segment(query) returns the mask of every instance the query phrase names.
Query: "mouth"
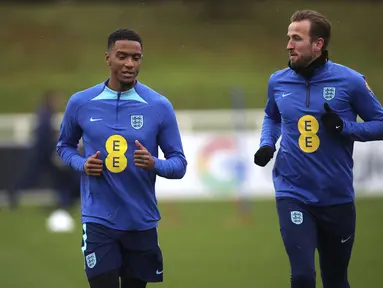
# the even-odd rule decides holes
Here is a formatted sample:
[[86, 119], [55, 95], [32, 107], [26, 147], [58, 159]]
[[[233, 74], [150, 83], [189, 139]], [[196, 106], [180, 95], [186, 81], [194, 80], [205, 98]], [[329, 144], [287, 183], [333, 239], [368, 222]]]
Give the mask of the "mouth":
[[132, 71], [123, 71], [122, 74], [122, 81], [129, 81], [129, 82], [134, 80], [136, 76], [136, 73]]
[[135, 76], [135, 72], [133, 71], [123, 71], [122, 74], [126, 77], [131, 77]]

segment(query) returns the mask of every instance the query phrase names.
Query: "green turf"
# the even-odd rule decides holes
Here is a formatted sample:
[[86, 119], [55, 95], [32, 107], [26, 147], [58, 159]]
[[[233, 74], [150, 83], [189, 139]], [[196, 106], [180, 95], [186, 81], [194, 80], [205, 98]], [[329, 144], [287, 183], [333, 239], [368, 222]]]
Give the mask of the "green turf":
[[231, 88], [242, 88], [246, 94], [246, 107], [251, 108], [263, 107], [266, 100], [267, 81], [271, 73], [287, 66], [286, 39], [287, 28], [291, 14], [297, 9], [311, 8], [326, 13], [333, 23], [333, 38], [329, 49], [331, 59], [356, 69], [367, 76], [370, 85], [378, 97], [383, 97], [383, 88], [380, 77], [383, 58], [383, 44], [381, 34], [383, 4], [339, 1], [309, 1], [256, 1], [246, 6], [240, 5], [243, 15], [232, 17], [233, 12], [220, 19], [211, 18], [200, 4], [188, 5], [180, 1], [158, 1], [157, 5], [143, 1], [137, 4], [109, 4], [75, 5], [70, 1], [59, 1], [57, 5], [8, 6], [0, 5], [0, 44], [0, 53], [2, 57], [0, 68], [1, 105], [0, 112], [28, 112], [33, 110], [44, 90], [54, 88], [64, 92], [66, 99], [76, 91], [84, 89], [104, 80], [109, 74], [104, 58], [106, 40], [109, 33], [117, 28], [124, 27], [135, 29], [142, 35], [144, 42], [144, 57], [140, 80], [166, 95], [177, 109], [206, 109], [229, 108]]
[[[240, 225], [236, 217], [234, 204], [223, 202], [160, 204], [163, 215], [160, 228], [160, 244], [163, 250], [165, 262], [165, 280], [163, 284], [150, 285], [147, 287], [176, 288], [215, 287], [219, 288], [246, 287], [278, 288], [289, 287], [289, 269], [287, 259], [279, 234], [276, 213], [273, 201], [253, 202], [252, 223]], [[81, 251], [81, 232], [78, 228], [74, 234], [49, 234], [44, 227], [47, 213], [35, 208], [25, 208], [13, 213], [6, 210], [0, 212], [1, 241], [0, 264], [0, 287], [27, 288], [75, 288], [88, 287], [83, 270], [83, 263]], [[383, 199], [364, 199], [357, 202], [358, 219], [356, 241], [350, 268], [350, 280], [353, 288], [381, 288], [383, 282], [381, 241], [382, 237], [381, 222], [383, 218]]]

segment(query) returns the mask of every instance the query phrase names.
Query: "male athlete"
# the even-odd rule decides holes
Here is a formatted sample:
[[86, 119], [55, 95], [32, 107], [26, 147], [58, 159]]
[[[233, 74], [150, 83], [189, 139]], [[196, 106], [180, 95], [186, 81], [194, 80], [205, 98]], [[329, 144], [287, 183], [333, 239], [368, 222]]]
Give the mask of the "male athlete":
[[[293, 13], [288, 31], [289, 68], [273, 73], [268, 82], [268, 99], [266, 105], [260, 147], [253, 157], [256, 165], [265, 166], [273, 156], [277, 140], [282, 136], [273, 171], [273, 177], [281, 233], [291, 266], [291, 288], [314, 288], [316, 284], [316, 275], [314, 258], [315, 248], [319, 251], [321, 276], [324, 288], [350, 288], [347, 272], [355, 235], [355, 223], [356, 215], [354, 203], [353, 174], [353, 141], [371, 141], [383, 139], [383, 108], [369, 87], [363, 75], [347, 67], [334, 63], [328, 59], [327, 48], [330, 40], [331, 26], [326, 17], [317, 12], [304, 10]], [[356, 122], [358, 114], [365, 122]]]
[[[163, 282], [163, 267], [162, 254], [158, 244], [157, 225], [160, 218], [155, 192], [156, 175], [171, 179], [181, 179], [185, 174], [187, 164], [174, 111], [170, 102], [163, 96], [136, 80], [142, 59], [142, 42], [140, 36], [131, 30], [118, 30], [109, 35], [106, 62], [110, 69], [110, 78], [104, 82], [83, 91], [75, 93], [68, 102], [61, 126], [57, 149], [58, 153], [65, 163], [82, 174], [81, 185], [83, 234], [82, 249], [85, 259], [85, 269], [91, 288], [118, 288], [120, 280], [122, 288], [145, 288], [148, 282]], [[81, 137], [84, 145], [84, 157], [78, 153], [77, 146]], [[163, 152], [166, 160], [158, 158], [158, 146]]]

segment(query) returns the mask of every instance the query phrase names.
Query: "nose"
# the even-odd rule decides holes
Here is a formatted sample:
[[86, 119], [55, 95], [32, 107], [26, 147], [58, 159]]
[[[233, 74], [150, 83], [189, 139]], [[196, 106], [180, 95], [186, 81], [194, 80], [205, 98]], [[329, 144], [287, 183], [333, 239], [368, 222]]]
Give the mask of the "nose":
[[127, 66], [125, 67], [130, 68], [134, 67], [134, 63], [132, 57], [128, 57], [125, 59], [124, 66]]
[[286, 50], [287, 49], [288, 50], [292, 50], [294, 47], [290, 39], [287, 44]]

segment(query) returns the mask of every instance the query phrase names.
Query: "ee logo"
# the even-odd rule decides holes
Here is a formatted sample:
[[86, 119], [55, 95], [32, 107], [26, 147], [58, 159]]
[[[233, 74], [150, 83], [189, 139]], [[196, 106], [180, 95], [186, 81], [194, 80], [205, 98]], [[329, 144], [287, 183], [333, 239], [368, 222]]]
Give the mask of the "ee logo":
[[128, 149], [128, 144], [125, 138], [120, 135], [115, 134], [109, 137], [106, 141], [105, 145], [107, 153], [108, 153], [105, 162], [105, 164], [108, 170], [114, 173], [119, 173], [125, 170], [127, 166], [128, 162], [125, 154]]
[[319, 130], [319, 123], [316, 118], [310, 115], [303, 115], [298, 121], [298, 129], [301, 135], [300, 136], [298, 142], [299, 140], [299, 145], [300, 149], [306, 153], [312, 153], [316, 151], [319, 147], [320, 145], [320, 140], [317, 134]]

